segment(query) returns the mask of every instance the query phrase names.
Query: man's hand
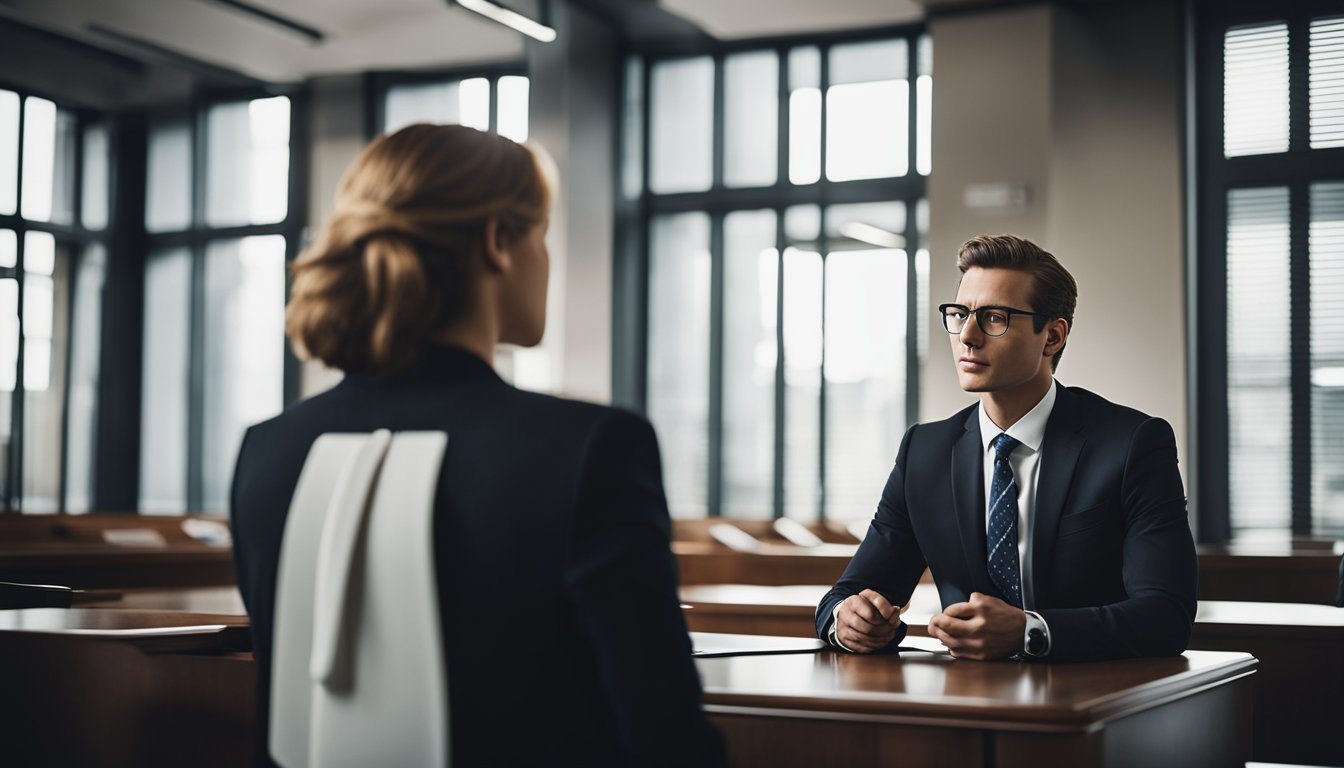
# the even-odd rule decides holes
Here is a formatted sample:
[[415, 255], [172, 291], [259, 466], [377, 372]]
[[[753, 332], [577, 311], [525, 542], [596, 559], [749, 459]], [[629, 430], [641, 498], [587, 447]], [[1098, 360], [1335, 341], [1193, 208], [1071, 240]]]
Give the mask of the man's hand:
[[836, 638], [844, 647], [859, 653], [870, 653], [887, 645], [895, 636], [900, 620], [900, 616], [909, 605], [899, 609], [873, 589], [866, 589], [857, 595], [851, 595], [842, 602], [836, 616]]
[[932, 618], [928, 626], [929, 634], [947, 646], [954, 657], [981, 660], [1001, 659], [1022, 651], [1026, 624], [1026, 613], [998, 598], [974, 592], [968, 601], [951, 605]]

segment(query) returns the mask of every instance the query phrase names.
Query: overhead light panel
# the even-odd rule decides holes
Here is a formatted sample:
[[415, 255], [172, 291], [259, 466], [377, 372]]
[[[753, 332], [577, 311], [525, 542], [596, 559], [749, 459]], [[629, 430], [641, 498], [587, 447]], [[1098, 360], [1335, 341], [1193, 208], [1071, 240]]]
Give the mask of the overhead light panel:
[[[542, 20], [531, 18], [491, 0], [452, 0], [455, 4], [500, 23], [541, 42], [553, 42], [557, 35], [555, 29], [543, 23], [545, 14], [541, 12]], [[544, 11], [546, 0], [539, 0], [538, 7]]]

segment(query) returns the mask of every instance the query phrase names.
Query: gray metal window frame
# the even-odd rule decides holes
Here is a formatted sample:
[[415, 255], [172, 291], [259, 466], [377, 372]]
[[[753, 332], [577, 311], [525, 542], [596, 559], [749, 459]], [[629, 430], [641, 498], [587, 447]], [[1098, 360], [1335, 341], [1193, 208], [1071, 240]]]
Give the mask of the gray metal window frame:
[[525, 62], [508, 62], [499, 64], [416, 71], [391, 70], [366, 73], [368, 83], [364, 132], [367, 139], [371, 139], [382, 133], [386, 114], [386, 97], [391, 88], [402, 85], [445, 83], [477, 78], [487, 79], [490, 85], [490, 99], [488, 131], [497, 131], [498, 121], [498, 85], [500, 78], [510, 76], [529, 77]]
[[[1199, 541], [1220, 544], [1233, 538], [1230, 502], [1228, 355], [1225, 322], [1227, 307], [1227, 200], [1229, 191], [1260, 186], [1288, 187], [1290, 198], [1290, 305], [1310, 306], [1310, 282], [1308, 240], [1310, 186], [1315, 182], [1344, 179], [1344, 148], [1311, 149], [1309, 143], [1308, 30], [1311, 19], [1341, 14], [1338, 2], [1308, 0], [1287, 4], [1261, 0], [1186, 0], [1187, 42], [1194, 87], [1187, 104], [1193, 167], [1188, 170], [1194, 178], [1187, 207], [1195, 236], [1189, 272], [1193, 305], [1188, 331], [1191, 412], [1195, 415], [1194, 436], [1199, 453], [1195, 479]], [[1289, 30], [1289, 148], [1286, 152], [1225, 158], [1223, 154], [1223, 38], [1230, 26], [1271, 21], [1287, 22]], [[1299, 536], [1312, 535], [1312, 495], [1310, 347], [1311, 313], [1292, 312], [1289, 338], [1291, 418], [1291, 534]]]
[[[634, 201], [617, 194], [613, 296], [613, 398], [616, 403], [647, 414], [648, 320], [650, 226], [654, 217], [673, 213], [704, 212], [710, 216], [710, 296], [709, 437], [706, 516], [723, 516], [723, 374], [724, 262], [723, 221], [730, 211], [771, 210], [776, 214], [776, 250], [779, 258], [776, 304], [776, 352], [772, 516], [781, 519], [785, 510], [785, 371], [783, 331], [784, 212], [794, 205], [816, 205], [822, 211], [818, 244], [824, 267], [827, 249], [827, 214], [831, 205], [902, 200], [906, 205], [907, 280], [906, 325], [910, 340], [906, 350], [906, 421], [911, 425], [917, 420], [919, 404], [918, 316], [916, 254], [922, 243], [918, 229], [917, 203], [926, 197], [927, 177], [917, 172], [917, 89], [919, 40], [928, 30], [921, 24], [826, 35], [683, 45], [668, 50], [649, 47], [627, 51], [624, 60], [638, 59], [641, 82], [640, 148], [641, 191]], [[800, 47], [817, 47], [821, 57], [821, 88], [824, 95], [830, 83], [829, 50], [836, 45], [901, 38], [907, 40], [909, 90], [908, 173], [903, 177], [837, 182], [826, 179], [826, 98], [821, 106], [821, 176], [815, 184], [795, 185], [788, 181], [789, 114], [788, 51]], [[657, 194], [649, 190], [650, 150], [651, 72], [655, 63], [709, 55], [714, 63], [713, 181], [706, 192]], [[724, 108], [724, 60], [732, 54], [774, 50], [779, 60], [778, 159], [776, 183], [765, 187], [729, 188], [723, 184]], [[818, 519], [827, 519], [825, 346], [823, 341], [819, 403], [818, 480], [819, 484]], [[623, 146], [617, 153], [615, 189], [621, 189]], [[623, 66], [621, 94], [625, 93], [629, 67]], [[624, 115], [624, 105], [616, 104], [615, 115]], [[823, 339], [825, 309], [823, 289]]]
[[[191, 131], [192, 199], [190, 224], [186, 229], [143, 234], [143, 251], [147, 260], [149, 253], [172, 248], [186, 248], [191, 255], [188, 387], [186, 514], [217, 511], [205, 509], [203, 456], [205, 411], [204, 386], [206, 376], [204, 354], [205, 332], [206, 261], [209, 244], [217, 241], [276, 234], [285, 237], [285, 262], [289, 265], [302, 251], [307, 220], [309, 164], [309, 108], [307, 90], [301, 87], [272, 89], [214, 92], [200, 96], [188, 109], [158, 111], [149, 117], [149, 125], [173, 119], [186, 119]], [[216, 105], [284, 95], [290, 102], [289, 160], [286, 218], [277, 223], [218, 227], [206, 224], [205, 198], [209, 111]], [[284, 348], [282, 401], [286, 407], [299, 400], [301, 365], [287, 343]], [[285, 298], [287, 304], [291, 285], [286, 279]], [[140, 194], [147, 192], [147, 173]], [[139, 226], [144, 231], [144, 218], [141, 214]], [[137, 478], [140, 456], [137, 450]]]
[[[102, 231], [89, 230], [83, 223], [84, 159], [84, 138], [89, 128], [105, 122], [105, 116], [94, 111], [64, 106], [59, 97], [13, 86], [0, 81], [0, 89], [16, 93], [19, 99], [16, 180], [16, 208], [14, 214], [0, 214], [0, 229], [14, 231], [16, 235], [17, 260], [15, 268], [0, 268], [0, 279], [15, 279], [17, 283], [18, 317], [19, 324], [15, 388], [11, 394], [11, 440], [0, 490], [0, 513], [22, 513], [24, 452], [25, 360], [24, 315], [26, 234], [31, 231], [53, 234], [59, 247], [70, 247], [70, 290], [72, 297], [77, 289], [79, 266], [88, 245], [101, 244], [106, 250], [112, 235], [111, 220]], [[53, 101], [60, 110], [75, 115], [75, 138], [72, 225], [28, 220], [22, 216], [22, 195], [24, 168], [23, 145], [25, 140], [27, 103], [29, 96]], [[69, 402], [70, 388], [68, 380], [62, 393], [61, 445], [57, 507], [62, 511], [67, 507], [68, 487], [67, 471], [70, 447]], [[73, 346], [67, 338], [64, 359], [65, 369], [69, 370]], [[74, 301], [67, 305], [66, 326], [73, 327]]]

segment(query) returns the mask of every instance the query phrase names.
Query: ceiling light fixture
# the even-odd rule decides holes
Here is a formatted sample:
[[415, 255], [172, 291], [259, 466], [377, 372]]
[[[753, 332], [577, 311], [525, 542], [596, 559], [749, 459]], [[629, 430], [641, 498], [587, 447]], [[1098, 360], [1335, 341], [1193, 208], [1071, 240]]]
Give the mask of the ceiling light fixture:
[[[456, 4], [468, 10], [472, 11], [513, 29], [541, 42], [553, 42], [557, 35], [555, 29], [543, 23], [539, 20], [533, 19], [491, 0], [451, 0]], [[542, 0], [539, 4], [544, 20], [546, 0]]]

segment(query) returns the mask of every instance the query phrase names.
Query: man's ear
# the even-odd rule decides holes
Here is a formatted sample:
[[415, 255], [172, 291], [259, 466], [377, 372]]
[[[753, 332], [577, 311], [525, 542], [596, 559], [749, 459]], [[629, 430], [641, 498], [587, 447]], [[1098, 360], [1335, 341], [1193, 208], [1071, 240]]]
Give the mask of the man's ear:
[[1043, 356], [1051, 357], [1065, 346], [1070, 330], [1068, 322], [1062, 318], [1055, 318], [1046, 327], [1047, 338]]
[[497, 219], [492, 218], [486, 222], [483, 234], [483, 252], [485, 265], [488, 270], [496, 272], [508, 271], [511, 267], [511, 253]]

